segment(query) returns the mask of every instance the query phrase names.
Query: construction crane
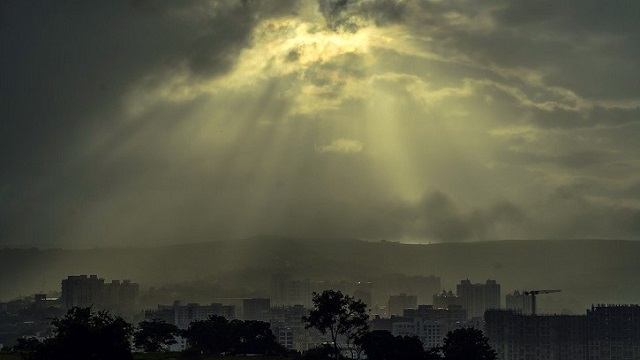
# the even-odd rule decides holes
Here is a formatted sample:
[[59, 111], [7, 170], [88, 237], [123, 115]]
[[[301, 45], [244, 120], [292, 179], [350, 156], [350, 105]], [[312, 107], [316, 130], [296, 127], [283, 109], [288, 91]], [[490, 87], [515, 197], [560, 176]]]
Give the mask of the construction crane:
[[536, 296], [540, 294], [548, 294], [561, 292], [561, 290], [531, 290], [529, 291], [525, 291], [522, 293], [526, 296], [531, 296], [531, 307], [532, 315], [536, 315]]

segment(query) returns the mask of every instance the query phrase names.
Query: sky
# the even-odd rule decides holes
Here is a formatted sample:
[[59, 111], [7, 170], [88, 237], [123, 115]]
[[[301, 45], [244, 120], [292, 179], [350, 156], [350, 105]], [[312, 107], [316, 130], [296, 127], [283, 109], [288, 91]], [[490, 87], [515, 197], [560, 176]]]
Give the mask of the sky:
[[484, 0], [156, 1], [49, 1], [9, 0], [0, 3], [0, 246], [93, 247], [167, 244], [268, 235], [381, 239], [418, 243], [518, 239], [640, 239], [640, 1]]

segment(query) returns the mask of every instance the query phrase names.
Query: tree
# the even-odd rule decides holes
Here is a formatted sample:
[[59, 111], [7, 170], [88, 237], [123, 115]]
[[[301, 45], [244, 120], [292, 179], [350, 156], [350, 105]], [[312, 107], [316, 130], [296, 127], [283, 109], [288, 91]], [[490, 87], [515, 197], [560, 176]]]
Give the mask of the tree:
[[249, 320], [248, 321], [234, 320], [230, 322], [223, 317], [217, 316], [210, 316], [208, 320], [195, 321], [191, 323], [189, 327], [183, 334], [189, 343], [192, 352], [208, 355], [216, 355], [224, 353], [231, 354], [260, 354], [269, 355], [275, 353], [284, 352], [284, 350], [277, 342], [270, 328], [270, 324], [265, 322]]
[[235, 320], [230, 322], [231, 344], [230, 353], [235, 354], [258, 354], [269, 355], [277, 353], [283, 353], [287, 351], [276, 341], [276, 338], [270, 328], [270, 324], [266, 322], [253, 320], [239, 321], [241, 320]]
[[132, 359], [129, 337], [132, 332], [132, 326], [121, 318], [113, 316], [106, 311], [95, 313], [89, 308], [74, 307], [68, 311], [64, 317], [51, 320], [54, 327], [54, 336], [44, 341], [34, 354], [34, 359], [94, 360], [127, 359]]
[[496, 352], [492, 349], [482, 331], [474, 328], [464, 328], [448, 332], [444, 340], [444, 344], [442, 350], [447, 360], [495, 360], [497, 356]]
[[358, 341], [368, 359], [373, 360], [388, 360], [395, 359], [395, 338], [389, 331], [383, 330], [374, 330], [363, 335]]
[[229, 352], [231, 345], [231, 337], [229, 323], [227, 319], [221, 316], [211, 316], [206, 320], [198, 320], [191, 322], [189, 328], [183, 332], [183, 336], [187, 339], [189, 345], [193, 351], [206, 355], [214, 355]]
[[176, 343], [175, 336], [178, 334], [179, 330], [175, 325], [167, 323], [164, 320], [154, 319], [152, 321], [140, 321], [139, 328], [134, 335], [134, 345], [139, 348], [141, 348], [146, 352], [157, 352], [162, 350], [168, 346]]
[[19, 353], [23, 359], [28, 359], [26, 360], [34, 359], [37, 352], [41, 350], [43, 343], [37, 339], [32, 337], [32, 338], [17, 338], [17, 344], [13, 347], [13, 351]]
[[335, 358], [339, 359], [341, 351], [338, 341], [340, 336], [343, 336], [346, 341], [347, 347], [353, 354], [353, 349], [351, 345], [368, 330], [368, 315], [366, 312], [366, 305], [361, 301], [337, 291], [331, 290], [326, 290], [319, 294], [314, 292], [313, 297], [314, 308], [310, 312], [308, 316], [302, 318], [306, 322], [305, 328], [315, 328], [323, 334], [330, 333]]
[[398, 359], [409, 360], [418, 360], [437, 359], [440, 357], [432, 351], [425, 351], [422, 343], [419, 338], [406, 336], [393, 336], [389, 331], [383, 330], [374, 330], [363, 335], [359, 341], [364, 352], [369, 360], [394, 360]]

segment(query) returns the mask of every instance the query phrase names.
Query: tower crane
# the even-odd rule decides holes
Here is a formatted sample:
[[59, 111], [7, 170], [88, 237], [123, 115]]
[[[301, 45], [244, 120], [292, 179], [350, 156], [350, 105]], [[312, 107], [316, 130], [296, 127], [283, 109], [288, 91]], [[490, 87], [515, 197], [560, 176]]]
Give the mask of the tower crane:
[[526, 296], [531, 296], [531, 307], [532, 315], [536, 315], [536, 296], [540, 294], [548, 294], [561, 292], [561, 290], [531, 290], [529, 291], [525, 291], [522, 293]]

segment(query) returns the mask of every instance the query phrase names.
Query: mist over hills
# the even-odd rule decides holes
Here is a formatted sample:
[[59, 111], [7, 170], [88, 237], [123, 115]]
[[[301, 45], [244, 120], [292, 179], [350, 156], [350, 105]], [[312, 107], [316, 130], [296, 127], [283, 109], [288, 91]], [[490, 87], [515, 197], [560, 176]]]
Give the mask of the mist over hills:
[[636, 279], [640, 269], [640, 242], [620, 240], [523, 240], [461, 243], [407, 244], [383, 241], [371, 242], [353, 239], [306, 239], [271, 237], [256, 237], [242, 240], [228, 240], [148, 248], [118, 248], [71, 250], [55, 249], [17, 249], [5, 248], [0, 250], [0, 301], [41, 291], [59, 290], [61, 280], [68, 275], [96, 274], [107, 279], [131, 279], [144, 287], [193, 281], [202, 281], [229, 287], [246, 288], [256, 294], [268, 295], [269, 283], [272, 274], [286, 272], [294, 278], [308, 278], [316, 280], [372, 280], [390, 274], [440, 276], [443, 288], [455, 290], [455, 285], [462, 279], [468, 278], [474, 282], [483, 282], [489, 278], [496, 279], [502, 286], [502, 295], [517, 289], [562, 289], [562, 293], [539, 298], [540, 310], [550, 312], [582, 312], [593, 303], [640, 303], [640, 282]]

